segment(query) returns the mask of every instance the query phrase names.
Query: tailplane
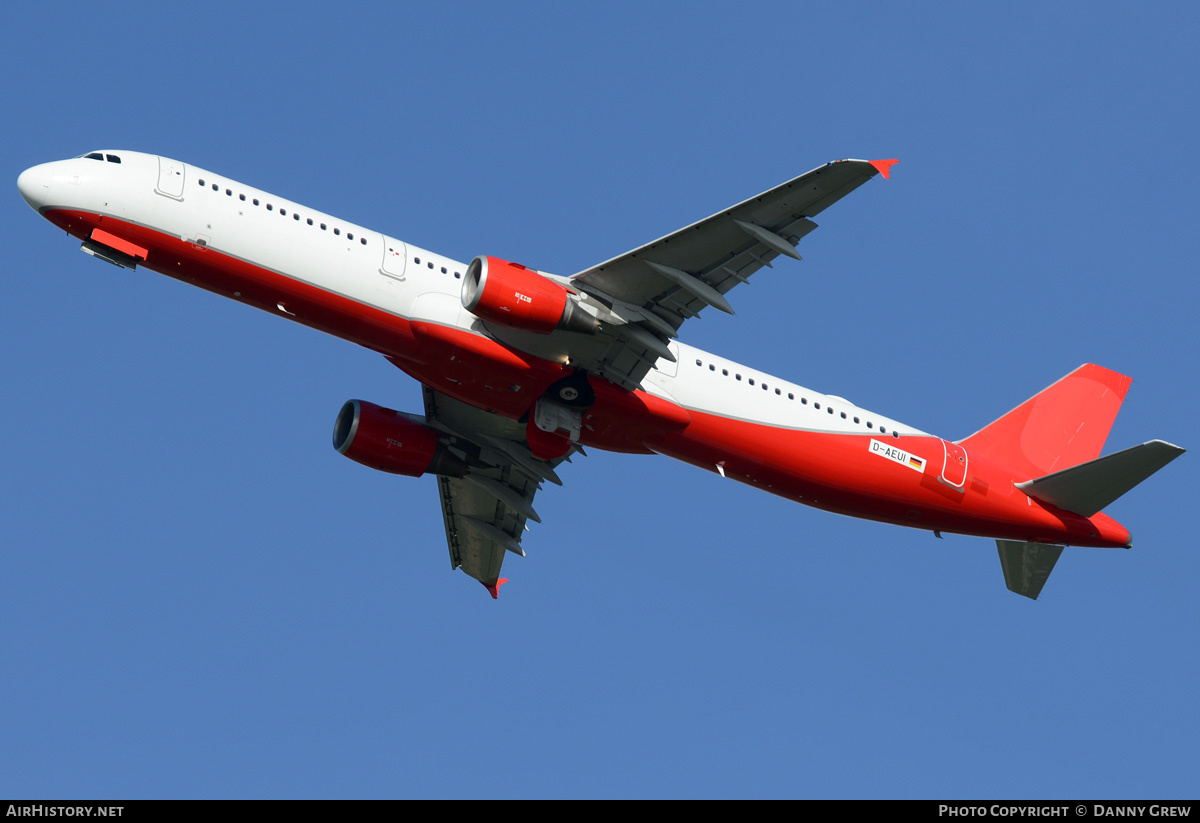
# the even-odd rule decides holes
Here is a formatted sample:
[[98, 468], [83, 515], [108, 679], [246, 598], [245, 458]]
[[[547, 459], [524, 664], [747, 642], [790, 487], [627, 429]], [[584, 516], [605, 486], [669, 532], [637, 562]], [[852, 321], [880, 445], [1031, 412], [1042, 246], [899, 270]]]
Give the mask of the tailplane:
[[1036, 600], [1062, 552], [1064, 546], [1048, 544], [1041, 544], [1001, 540], [997, 540], [998, 550], [1007, 588], [1016, 593]]
[[1131, 382], [1129, 377], [1093, 364], [1085, 364], [1000, 418], [961, 442], [973, 455], [979, 455], [1006, 466], [1030, 478], [1037, 478], [1096, 458], [1100, 453]]
[[1160, 440], [1154, 440], [1122, 451], [1015, 485], [1030, 496], [1085, 517], [1091, 517], [1183, 453], [1184, 449]]

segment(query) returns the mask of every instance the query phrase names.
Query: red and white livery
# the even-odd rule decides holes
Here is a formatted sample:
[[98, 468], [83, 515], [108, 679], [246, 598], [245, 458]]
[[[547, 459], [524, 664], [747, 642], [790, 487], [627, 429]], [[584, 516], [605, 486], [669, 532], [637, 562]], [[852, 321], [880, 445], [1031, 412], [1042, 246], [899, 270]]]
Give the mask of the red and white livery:
[[1130, 532], [1100, 510], [1184, 451], [1158, 440], [1099, 457], [1131, 379], [1097, 365], [1082, 366], [972, 436], [954, 443], [850, 403], [683, 344], [676, 339], [685, 320], [709, 309], [733, 313], [726, 295], [781, 255], [799, 259], [795, 246], [817, 225], [812, 218], [878, 173], [887, 177], [893, 161], [835, 161], [639, 248], [565, 278], [483, 254], [465, 264], [179, 161], [138, 152], [104, 150], [27, 169], [17, 180], [22, 197], [45, 218], [82, 241], [83, 251], [119, 266], [148, 268], [373, 349], [424, 385], [424, 414], [407, 414], [355, 399], [345, 403], [335, 422], [333, 444], [341, 454], [384, 472], [436, 476], [451, 562], [497, 595], [505, 553], [519, 554], [527, 520], [541, 521], [532, 501], [542, 482], [559, 483], [559, 465], [585, 446], [621, 452], [663, 454], [819, 509], [933, 531], [995, 538], [1006, 582], [1013, 591], [1036, 599], [1064, 546], [1130, 547]]

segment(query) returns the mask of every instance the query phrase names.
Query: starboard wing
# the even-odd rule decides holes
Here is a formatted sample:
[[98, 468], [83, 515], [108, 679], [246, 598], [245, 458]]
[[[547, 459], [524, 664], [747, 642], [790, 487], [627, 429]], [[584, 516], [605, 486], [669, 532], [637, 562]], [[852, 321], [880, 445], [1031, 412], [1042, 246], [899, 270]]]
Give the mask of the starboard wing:
[[782, 254], [800, 260], [795, 248], [801, 239], [818, 226], [810, 219], [881, 172], [886, 177], [894, 160], [867, 161], [845, 160], [829, 163], [682, 229], [573, 275], [568, 284], [609, 306], [617, 322], [605, 324], [583, 353], [572, 347], [572, 361], [580, 367], [599, 374], [627, 388], [634, 388], [661, 357], [672, 359], [666, 341], [676, 336], [683, 322], [709, 308], [734, 313], [725, 295]]

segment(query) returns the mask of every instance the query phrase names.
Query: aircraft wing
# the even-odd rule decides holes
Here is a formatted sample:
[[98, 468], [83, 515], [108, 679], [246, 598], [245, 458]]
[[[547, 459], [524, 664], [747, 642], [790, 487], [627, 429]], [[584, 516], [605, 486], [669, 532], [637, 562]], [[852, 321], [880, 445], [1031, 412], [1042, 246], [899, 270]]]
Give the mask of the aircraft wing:
[[544, 480], [562, 485], [553, 468], [570, 456], [547, 463], [534, 458], [525, 443], [524, 427], [424, 387], [425, 422], [443, 434], [450, 449], [472, 467], [462, 478], [438, 476], [438, 486], [452, 568], [460, 569], [483, 584], [496, 599], [500, 585], [507, 581], [499, 576], [507, 552], [525, 556], [521, 544], [528, 520], [541, 521], [531, 503]]
[[603, 324], [597, 339], [581, 362], [579, 346], [571, 348], [574, 363], [632, 389], [661, 356], [672, 360], [667, 344], [686, 319], [710, 307], [732, 314], [733, 309], [724, 295], [781, 254], [800, 260], [794, 246], [818, 225], [810, 219], [879, 173], [887, 177], [894, 160], [842, 160], [827, 164], [671, 234], [571, 276], [570, 285], [599, 300], [609, 308], [614, 318]]

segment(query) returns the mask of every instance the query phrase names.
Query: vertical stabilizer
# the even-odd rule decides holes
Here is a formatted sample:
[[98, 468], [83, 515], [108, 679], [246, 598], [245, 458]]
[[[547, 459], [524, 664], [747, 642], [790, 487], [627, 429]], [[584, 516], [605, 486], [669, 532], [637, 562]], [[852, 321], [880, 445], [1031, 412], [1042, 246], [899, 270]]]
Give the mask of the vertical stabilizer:
[[1092, 364], [1085, 364], [992, 423], [961, 442], [972, 454], [982, 456], [1008, 467], [1030, 478], [1035, 478], [1071, 467], [1098, 457], [1132, 380], [1114, 371]]

